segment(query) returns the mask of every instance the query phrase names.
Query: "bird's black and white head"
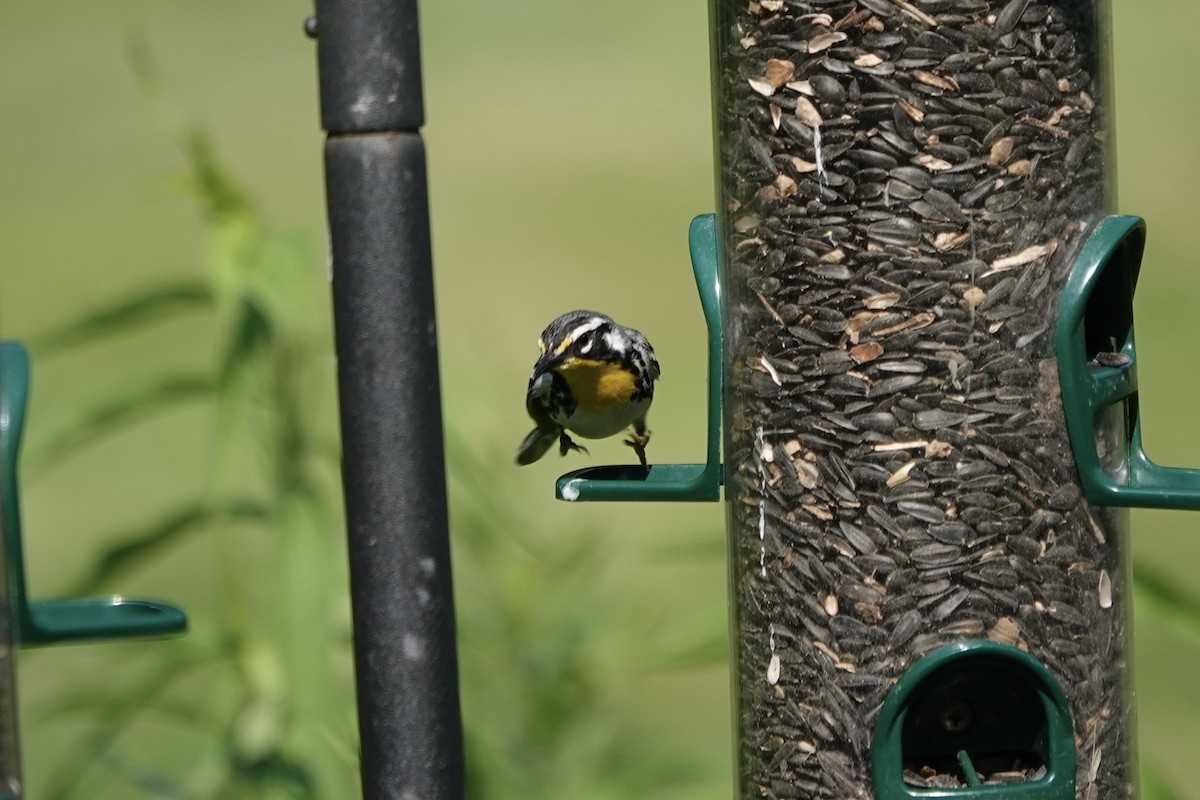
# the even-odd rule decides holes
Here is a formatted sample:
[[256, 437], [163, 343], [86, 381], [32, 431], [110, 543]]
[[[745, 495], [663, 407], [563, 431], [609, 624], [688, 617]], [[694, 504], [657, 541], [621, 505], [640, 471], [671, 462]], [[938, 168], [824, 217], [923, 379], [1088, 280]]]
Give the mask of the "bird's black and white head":
[[647, 384], [651, 384], [661, 374], [658, 362], [648, 341], [640, 332], [617, 323], [606, 315], [586, 310], [575, 310], [561, 315], [549, 324], [538, 339], [540, 355], [531, 376], [531, 381], [542, 375], [569, 365], [583, 362], [622, 365], [632, 373], [642, 376]]

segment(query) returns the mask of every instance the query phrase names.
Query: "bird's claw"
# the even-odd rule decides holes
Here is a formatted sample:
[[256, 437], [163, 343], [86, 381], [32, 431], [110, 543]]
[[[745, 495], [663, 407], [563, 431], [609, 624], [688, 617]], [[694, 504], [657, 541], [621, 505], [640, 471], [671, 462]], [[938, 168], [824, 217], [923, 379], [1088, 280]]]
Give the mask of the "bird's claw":
[[630, 433], [629, 438], [625, 439], [624, 443], [632, 448], [637, 455], [639, 459], [641, 466], [648, 469], [648, 464], [645, 449], [650, 439], [650, 432], [646, 431], [642, 433]]
[[565, 432], [560, 434], [559, 441], [560, 456], [565, 456], [568, 452], [573, 451], [581, 452], [585, 455], [590, 455], [587, 448], [574, 442]]

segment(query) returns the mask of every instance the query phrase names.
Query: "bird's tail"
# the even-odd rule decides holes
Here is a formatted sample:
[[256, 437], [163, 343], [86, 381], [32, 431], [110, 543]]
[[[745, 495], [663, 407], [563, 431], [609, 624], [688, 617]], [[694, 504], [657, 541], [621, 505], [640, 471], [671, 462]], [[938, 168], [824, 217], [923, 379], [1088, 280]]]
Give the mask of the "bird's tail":
[[559, 439], [559, 431], [554, 428], [548, 428], [536, 427], [524, 439], [519, 446], [516, 459], [517, 464], [522, 465], [530, 464], [541, 458]]

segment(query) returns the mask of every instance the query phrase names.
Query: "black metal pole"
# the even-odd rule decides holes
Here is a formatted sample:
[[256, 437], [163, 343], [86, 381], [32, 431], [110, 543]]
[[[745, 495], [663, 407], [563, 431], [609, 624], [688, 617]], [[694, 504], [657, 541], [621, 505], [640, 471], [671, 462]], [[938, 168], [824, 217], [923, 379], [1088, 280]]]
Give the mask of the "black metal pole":
[[423, 120], [416, 0], [316, 0], [322, 124], [328, 134], [325, 150], [327, 200], [333, 270], [332, 284], [338, 364], [344, 483], [351, 585], [363, 791], [364, 799], [462, 800], [463, 795], [462, 738], [458, 692], [439, 381], [424, 147], [418, 132]]

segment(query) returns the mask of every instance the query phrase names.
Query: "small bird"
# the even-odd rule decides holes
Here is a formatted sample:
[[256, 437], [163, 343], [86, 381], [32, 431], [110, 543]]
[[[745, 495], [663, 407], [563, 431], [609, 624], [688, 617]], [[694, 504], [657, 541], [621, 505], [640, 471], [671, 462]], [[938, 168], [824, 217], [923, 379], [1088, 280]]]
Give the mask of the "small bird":
[[647, 466], [645, 451], [650, 435], [645, 419], [653, 397], [654, 381], [660, 377], [660, 367], [650, 343], [639, 331], [618, 324], [606, 315], [586, 310], [575, 310], [559, 316], [546, 327], [538, 341], [540, 355], [530, 375], [525, 405], [536, 426], [518, 446], [517, 464], [530, 464], [544, 455], [557, 440], [561, 456], [572, 450], [587, 453], [587, 449], [573, 441], [566, 431], [591, 440], [612, 436], [631, 426], [633, 430], [625, 443], [634, 449], [643, 467]]

